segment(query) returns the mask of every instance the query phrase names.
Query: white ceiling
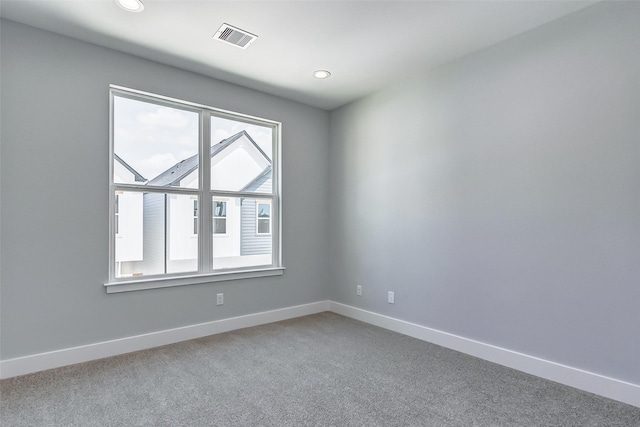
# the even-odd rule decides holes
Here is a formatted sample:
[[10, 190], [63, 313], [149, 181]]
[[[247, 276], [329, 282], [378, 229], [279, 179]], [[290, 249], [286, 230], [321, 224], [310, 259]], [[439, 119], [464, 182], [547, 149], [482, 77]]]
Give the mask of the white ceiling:
[[[460, 1], [267, 1], [190, 1], [144, 0], [145, 11], [131, 14], [116, 6], [112, 0], [57, 1], [0, 0], [0, 16], [5, 18], [192, 71], [325, 109], [332, 109], [376, 91], [393, 82], [433, 68], [591, 5], [597, 1], [484, 1], [480, 0]], [[244, 50], [212, 39], [218, 28], [225, 22], [260, 36], [248, 49]], [[311, 75], [315, 69], [329, 69], [333, 75], [328, 80], [317, 80]]]

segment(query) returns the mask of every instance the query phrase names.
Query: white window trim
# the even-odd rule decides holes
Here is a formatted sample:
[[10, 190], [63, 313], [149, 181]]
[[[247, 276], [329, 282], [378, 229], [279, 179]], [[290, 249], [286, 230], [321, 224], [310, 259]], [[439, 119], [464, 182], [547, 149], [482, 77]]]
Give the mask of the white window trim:
[[[282, 126], [280, 122], [220, 109], [213, 107], [115, 85], [110, 85], [109, 152], [109, 281], [104, 284], [107, 293], [123, 292], [222, 281], [282, 275], [285, 269], [282, 263], [282, 237], [281, 192], [282, 186], [281, 173], [281, 146]], [[115, 217], [114, 212], [115, 192], [128, 190], [174, 194], [189, 194], [198, 196], [200, 200], [211, 200], [215, 197], [255, 197], [254, 193], [218, 191], [210, 190], [208, 184], [203, 188], [196, 189], [182, 188], [151, 187], [135, 184], [119, 184], [113, 182], [114, 170], [113, 117], [114, 96], [122, 96], [158, 104], [200, 111], [200, 183], [210, 183], [210, 169], [202, 166], [211, 159], [205, 155], [209, 154], [211, 141], [210, 116], [216, 116], [272, 128], [273, 139], [272, 162], [272, 194], [266, 197], [271, 204], [272, 263], [268, 265], [234, 269], [213, 270], [212, 262], [213, 238], [198, 238], [198, 273], [168, 274], [135, 278], [115, 278]], [[199, 203], [199, 236], [212, 236], [212, 207], [210, 203]]]
[[253, 268], [245, 270], [229, 271], [224, 271], [211, 274], [187, 274], [179, 276], [177, 275], [170, 277], [156, 277], [148, 276], [143, 279], [130, 279], [106, 283], [105, 286], [107, 293], [117, 293], [141, 290], [181, 286], [216, 282], [223, 281], [236, 280], [283, 275], [286, 267], [265, 267], [263, 268]]

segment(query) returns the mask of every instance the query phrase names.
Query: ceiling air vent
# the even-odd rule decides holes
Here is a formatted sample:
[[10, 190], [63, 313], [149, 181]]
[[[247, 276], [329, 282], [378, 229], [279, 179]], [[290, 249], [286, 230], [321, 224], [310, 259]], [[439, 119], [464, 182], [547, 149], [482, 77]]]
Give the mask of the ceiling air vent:
[[215, 39], [228, 43], [243, 49], [246, 49], [258, 36], [247, 32], [247, 31], [232, 26], [228, 24], [224, 23], [217, 32], [214, 36], [214, 40]]

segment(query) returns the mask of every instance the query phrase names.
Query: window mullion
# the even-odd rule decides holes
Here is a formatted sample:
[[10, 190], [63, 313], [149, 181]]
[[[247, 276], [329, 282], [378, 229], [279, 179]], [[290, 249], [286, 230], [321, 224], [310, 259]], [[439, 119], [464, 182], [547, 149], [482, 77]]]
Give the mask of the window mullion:
[[212, 190], [209, 194], [213, 197], [228, 197], [256, 199], [269, 199], [273, 200], [275, 197], [273, 194], [269, 193], [250, 192], [232, 191]]
[[196, 189], [177, 187], [172, 186], [168, 187], [157, 187], [144, 185], [132, 184], [124, 184], [116, 183], [111, 186], [113, 191], [133, 192], [156, 193], [178, 194], [185, 195], [196, 195], [200, 192]]
[[[116, 238], [115, 233], [115, 216], [114, 212], [115, 204], [115, 194], [116, 190], [114, 185], [111, 183], [109, 194], [109, 263], [109, 275], [110, 279], [116, 278], [116, 271], [115, 242]], [[110, 164], [110, 169], [113, 170], [113, 155], [111, 155]]]
[[281, 249], [282, 239], [281, 229], [282, 223], [281, 206], [282, 183], [281, 156], [281, 128], [277, 126], [272, 134], [272, 166], [273, 170], [272, 191], [273, 196], [271, 209], [272, 219], [271, 223], [272, 239], [272, 261], [273, 265], [282, 266], [282, 253]]
[[211, 222], [212, 214], [212, 205], [210, 192], [211, 178], [211, 120], [209, 111], [202, 111], [200, 115], [200, 159], [199, 163], [200, 175], [200, 190], [199, 195], [200, 199], [199, 224], [199, 272], [210, 272], [212, 269], [212, 250], [213, 252]]

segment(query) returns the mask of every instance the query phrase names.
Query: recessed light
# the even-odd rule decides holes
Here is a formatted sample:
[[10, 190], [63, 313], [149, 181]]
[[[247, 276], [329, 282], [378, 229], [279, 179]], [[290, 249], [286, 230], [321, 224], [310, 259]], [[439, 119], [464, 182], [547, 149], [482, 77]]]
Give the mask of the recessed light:
[[313, 75], [317, 78], [320, 79], [325, 79], [331, 76], [331, 74], [329, 71], [325, 70], [316, 70]]
[[144, 8], [144, 4], [139, 0], [114, 0], [117, 5], [123, 9], [130, 12], [141, 12]]

